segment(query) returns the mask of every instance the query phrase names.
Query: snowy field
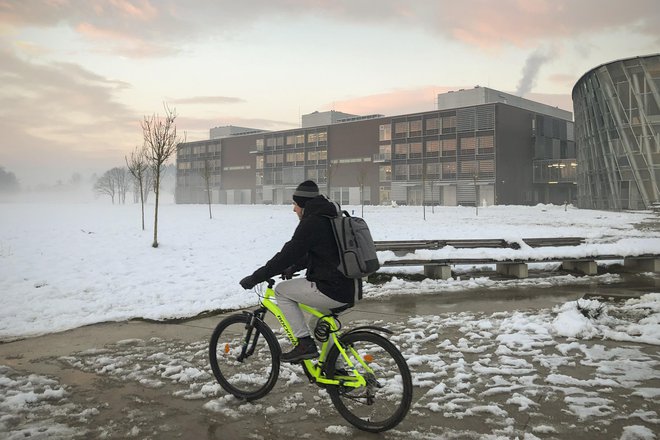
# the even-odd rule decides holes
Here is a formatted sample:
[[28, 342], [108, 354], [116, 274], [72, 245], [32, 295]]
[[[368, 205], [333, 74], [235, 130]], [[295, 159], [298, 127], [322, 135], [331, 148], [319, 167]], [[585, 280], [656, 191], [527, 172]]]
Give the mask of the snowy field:
[[[412, 370], [416, 396], [407, 421], [381, 437], [385, 439], [416, 439], [475, 438], [504, 439], [582, 438], [655, 439], [660, 425], [660, 389], [656, 386], [660, 364], [660, 293], [651, 293], [616, 304], [590, 300], [572, 301], [549, 309], [487, 313], [449, 313], [406, 316], [387, 323]], [[148, 207], [147, 231], [140, 229], [139, 207], [102, 204], [12, 204], [0, 204], [0, 288], [4, 301], [0, 313], [0, 341], [61, 331], [87, 324], [143, 317], [157, 320], [193, 316], [205, 311], [254, 305], [255, 295], [240, 288], [238, 281], [268, 259], [290, 236], [297, 219], [288, 206], [213, 206], [213, 219], [209, 219], [207, 206], [162, 205], [158, 249], [152, 248], [152, 206]], [[125, 340], [41, 362], [60, 363], [63, 367], [160, 391], [170, 398], [198, 402], [200, 411], [229, 423], [273, 420], [268, 432], [252, 431], [249, 438], [265, 438], [275, 430], [280, 438], [302, 438], [295, 427], [301, 420], [314, 425], [317, 439], [364, 438], [338, 416], [324, 391], [307, 384], [297, 367], [285, 365], [272, 395], [250, 405], [227, 396], [209, 373], [206, 338], [195, 343], [153, 338]], [[427, 209], [425, 221], [420, 207], [365, 207], [365, 214], [376, 240], [414, 239], [501, 238], [522, 243], [522, 238], [574, 236], [585, 237], [588, 242], [570, 251], [575, 256], [610, 253], [660, 252], [660, 233], [643, 226], [658, 219], [650, 212], [618, 213], [549, 206], [522, 207], [504, 206], [478, 209], [458, 207]], [[74, 388], [54, 377], [26, 373], [0, 363], [0, 438], [161, 438], [177, 427], [139, 400], [122, 419], [106, 420], [104, 402], [77, 396]], [[366, 296], [377, 300], [393, 295], [429, 294], [520, 286], [548, 286], [589, 282], [587, 277], [563, 276], [497, 281], [477, 276], [441, 281], [408, 281], [398, 277], [382, 285], [366, 285]], [[567, 249], [531, 249], [524, 246], [520, 251], [539, 257]], [[454, 256], [471, 256], [484, 250], [438, 250]], [[505, 259], [511, 250], [490, 250], [486, 255]], [[618, 274], [599, 275], [600, 283], [617, 282]]]
[[[91, 203], [0, 203], [0, 289], [4, 304], [0, 311], [0, 341], [61, 331], [93, 323], [141, 318], [158, 320], [194, 316], [205, 311], [235, 309], [255, 304], [255, 297], [242, 289], [237, 282], [270, 258], [290, 236], [298, 221], [290, 206], [213, 206], [213, 219], [209, 219], [208, 206], [161, 204], [158, 249], [151, 248], [153, 236], [153, 206], [146, 206], [146, 231], [141, 230], [139, 204], [114, 205], [99, 201]], [[540, 205], [533, 207], [507, 206], [480, 207], [477, 216], [474, 208], [454, 207], [426, 208], [426, 221], [421, 207], [364, 207], [364, 214], [375, 240], [418, 239], [501, 238], [522, 243], [520, 250], [444, 249], [425, 253], [436, 257], [488, 255], [497, 258], [507, 258], [513, 254], [540, 257], [569, 252], [574, 256], [612, 253], [626, 255], [638, 252], [660, 252], [660, 233], [633, 226], [657, 219], [651, 212], [621, 213], [578, 209], [572, 207]], [[479, 277], [465, 280], [427, 281], [413, 283], [395, 279], [384, 285], [366, 285], [366, 297], [395, 294], [436, 293], [481, 287], [499, 288], [502, 283]], [[521, 238], [583, 236], [588, 242], [575, 248], [528, 248]], [[361, 207], [344, 207], [360, 216]], [[571, 282], [573, 277], [559, 277], [556, 282]], [[387, 251], [378, 258], [392, 257]]]

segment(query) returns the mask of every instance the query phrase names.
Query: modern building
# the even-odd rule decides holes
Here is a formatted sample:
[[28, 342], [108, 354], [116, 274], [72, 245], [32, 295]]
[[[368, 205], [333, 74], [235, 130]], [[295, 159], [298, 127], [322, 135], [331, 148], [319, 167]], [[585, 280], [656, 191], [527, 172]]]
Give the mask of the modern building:
[[572, 92], [574, 106], [578, 171], [578, 207], [613, 210], [628, 209], [644, 209], [660, 201], [660, 54], [618, 60], [598, 66], [584, 74], [577, 82]]
[[177, 150], [177, 203], [201, 203], [207, 200], [209, 187], [213, 203], [289, 203], [294, 189], [302, 180], [311, 179], [318, 183], [322, 191], [342, 204], [427, 204], [454, 205], [564, 203], [576, 197], [576, 166], [572, 116], [570, 112], [483, 87], [439, 94], [437, 110], [396, 116], [371, 115], [357, 116], [332, 111], [305, 115], [301, 128], [271, 132], [240, 133], [216, 139], [181, 144]]

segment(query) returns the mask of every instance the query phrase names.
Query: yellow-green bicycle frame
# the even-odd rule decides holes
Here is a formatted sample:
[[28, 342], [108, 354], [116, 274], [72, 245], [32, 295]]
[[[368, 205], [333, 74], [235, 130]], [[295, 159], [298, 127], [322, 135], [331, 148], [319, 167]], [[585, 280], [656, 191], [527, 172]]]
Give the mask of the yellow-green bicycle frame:
[[[363, 357], [359, 355], [353, 347], [345, 347], [341, 344], [340, 339], [337, 335], [339, 328], [334, 316], [324, 314], [315, 308], [302, 304], [298, 304], [302, 310], [318, 318], [326, 321], [330, 327], [329, 338], [322, 345], [318, 362], [307, 360], [302, 361], [304, 368], [309, 374], [309, 378], [320, 384], [327, 385], [338, 385], [356, 388], [366, 386], [367, 382], [363, 375], [359, 373], [354, 364], [347, 353], [347, 348], [369, 374], [375, 373], [368, 364], [368, 356]], [[276, 303], [275, 291], [269, 282], [261, 301], [262, 306], [274, 315], [282, 327], [287, 337], [294, 346], [298, 344], [298, 340], [295, 336], [286, 318]], [[325, 377], [323, 365], [333, 344], [338, 349], [346, 363], [347, 367], [353, 371], [351, 376], [337, 376], [331, 379]]]

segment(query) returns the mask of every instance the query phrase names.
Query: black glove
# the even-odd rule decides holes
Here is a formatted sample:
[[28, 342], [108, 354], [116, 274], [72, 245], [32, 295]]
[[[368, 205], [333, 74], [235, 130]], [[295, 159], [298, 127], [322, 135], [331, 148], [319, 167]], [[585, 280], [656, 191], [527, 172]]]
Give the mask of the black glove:
[[255, 278], [251, 275], [244, 278], [240, 281], [240, 285], [245, 289], [247, 290], [251, 289], [259, 283], [253, 279]]
[[296, 274], [296, 268], [294, 264], [286, 269], [282, 272], [281, 277], [284, 280], [289, 280], [293, 278]]

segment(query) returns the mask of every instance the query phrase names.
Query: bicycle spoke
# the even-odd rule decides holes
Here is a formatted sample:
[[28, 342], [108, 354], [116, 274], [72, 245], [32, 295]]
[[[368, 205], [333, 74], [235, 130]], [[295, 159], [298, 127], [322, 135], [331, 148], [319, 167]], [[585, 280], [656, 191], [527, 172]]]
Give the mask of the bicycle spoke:
[[340, 414], [357, 427], [366, 431], [379, 432], [396, 426], [405, 416], [409, 408], [412, 397], [412, 384], [409, 370], [401, 354], [391, 342], [379, 335], [369, 332], [358, 332], [347, 335], [344, 342], [352, 368], [337, 349], [329, 358], [329, 377], [337, 372], [339, 376], [353, 376], [353, 368], [367, 381], [366, 386], [356, 388], [344, 385], [328, 387], [329, 394]]
[[242, 315], [233, 315], [220, 323], [212, 336], [210, 348], [210, 358], [215, 377], [224, 389], [235, 396], [249, 400], [260, 398], [271, 390], [279, 374], [279, 363], [277, 357], [279, 351], [276, 339], [272, 333], [263, 323], [255, 325], [249, 332], [249, 341], [245, 341], [248, 334], [246, 327], [249, 318]]

